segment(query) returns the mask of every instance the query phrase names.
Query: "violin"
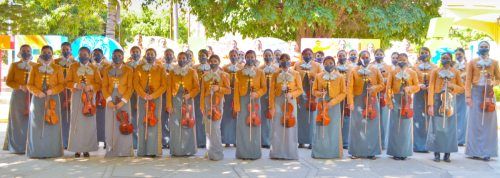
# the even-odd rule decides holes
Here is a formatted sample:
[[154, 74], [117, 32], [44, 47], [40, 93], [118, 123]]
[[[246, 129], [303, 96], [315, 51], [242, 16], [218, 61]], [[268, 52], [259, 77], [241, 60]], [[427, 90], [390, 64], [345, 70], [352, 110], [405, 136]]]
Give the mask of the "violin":
[[[272, 115], [269, 109], [268, 110], [266, 114], [266, 116], [268, 119], [272, 119]], [[269, 104], [270, 100], [268, 98], [267, 101], [268, 106], [271, 106]]]
[[64, 108], [69, 108], [71, 103], [71, 98], [72, 97], [68, 96], [68, 90], [70, 89], [65, 89], [64, 88], [63, 93], [65, 97], [65, 100], [63, 101], [62, 106]]
[[[330, 117], [327, 112], [326, 109], [325, 98], [326, 94], [324, 94], [323, 99], [323, 101], [319, 103], [318, 104], [317, 108], [319, 111], [318, 115], [316, 117], [316, 123], [323, 126], [328, 125], [329, 125], [330, 121]], [[323, 87], [323, 92], [326, 92], [326, 86]]]
[[[157, 123], [157, 118], [155, 115], [156, 105], [157, 104], [148, 100], [145, 105], [145, 109], [147, 112], [145, 116], [144, 117], [143, 122], [148, 124], [150, 126], [155, 126]], [[153, 93], [153, 90], [155, 90], [151, 87], [149, 87], [148, 91], [145, 93], [149, 94]]]
[[[490, 113], [495, 111], [495, 104], [493, 99], [495, 94], [494, 95], [493, 87], [488, 85], [485, 85], [485, 90], [483, 91], [484, 101], [482, 102], [480, 108], [484, 111], [482, 112], [486, 112]], [[489, 72], [486, 76], [487, 79], [491, 79], [491, 75]]]
[[[211, 91], [210, 98], [210, 103], [211, 107], [209, 112], [207, 114], [208, 116], [212, 116], [211, 119], [215, 121], [220, 120], [222, 118], [222, 114], [219, 105], [220, 107], [220, 97], [216, 97], [218, 96], [212, 97], [214, 96], [213, 91]], [[213, 85], [218, 85], [218, 82], [214, 82]]]
[[379, 93], [379, 97], [380, 105], [381, 107], [385, 107], [387, 104], [385, 95], [386, 93], [386, 88], [384, 88], [384, 90]]
[[[30, 92], [27, 92], [27, 94], [24, 99], [26, 106], [23, 112], [23, 115], [29, 115], [30, 109], [30, 102], [31, 104], [30, 96]], [[29, 73], [30, 72], [25, 72], [25, 86], [27, 86], [28, 79]]]
[[[402, 95], [401, 110], [401, 114], [402, 116], [406, 116], [408, 118], [412, 118], [414, 115], [414, 113], [412, 105], [412, 100], [411, 95], [409, 95], [406, 91], [405, 93], [403, 89], [402, 91]], [[407, 87], [408, 85], [407, 81], [403, 80], [402, 82], [404, 87]]]
[[[312, 87], [310, 87], [310, 88], [307, 92], [307, 96], [308, 100], [306, 104], [305, 108], [310, 111], [316, 111], [317, 105], [316, 98], [315, 96], [311, 94]], [[310, 77], [312, 78], [310, 79], [314, 81], [314, 77]]]
[[[195, 126], [195, 120], [193, 116], [191, 116], [192, 111], [193, 113], [193, 108], [191, 104], [188, 104], [187, 100], [185, 99], [183, 99], [183, 104], [181, 110], [181, 126], [185, 127], [186, 128], [191, 128]], [[188, 93], [188, 89], [187, 91], [186, 89], [184, 93]]]
[[[129, 116], [127, 112], [119, 110], [118, 114], [117, 112], [116, 115], [117, 119], [120, 123], [119, 129], [122, 134], [129, 134], [133, 132], [134, 131], [134, 127], [129, 121]], [[115, 98], [115, 104], [117, 105], [121, 100], [117, 95]]]
[[[246, 123], [250, 125], [252, 125], [259, 126], [261, 123], [261, 119], [259, 115], [258, 116], [259, 107], [260, 107], [258, 103], [254, 101], [254, 100], [251, 96], [250, 98], [250, 102], [247, 106], [250, 113], [248, 117], [247, 118]], [[252, 86], [250, 91], [253, 92], [255, 88]], [[250, 93], [249, 94], [250, 96]]]
[[96, 95], [96, 105], [98, 106], [102, 106], [100, 107], [105, 108], [106, 106], [106, 100], [104, 98], [102, 93], [101, 92], [97, 92]]
[[[376, 100], [375, 96], [371, 96], [367, 89], [367, 93], [367, 94], [364, 98], [364, 102], [366, 106], [363, 110], [362, 116], [366, 118], [375, 119], [377, 116], [377, 112], [374, 107]], [[369, 81], [365, 81], [366, 89], [370, 88], [372, 84], [371, 81], [367, 80]], [[365, 78], [366, 80], [366, 77]]]
[[[95, 115], [96, 111], [96, 107], [92, 102], [93, 96], [91, 92], [88, 92], [84, 90], [82, 91], [81, 100], [84, 104], [83, 108], [82, 109], [82, 114], [88, 117]], [[86, 85], [86, 77], [84, 76], [82, 76], [82, 83], [85, 87]]]
[[[292, 127], [296, 124], [296, 120], [294, 116], [293, 115], [294, 106], [290, 103], [289, 102], [285, 95], [285, 102], [282, 107], [283, 107], [284, 116], [283, 117], [281, 122], [284, 126], [288, 128]], [[290, 92], [292, 90], [288, 88], [284, 91], [284, 95]]]
[[[53, 125], [58, 123], [59, 121], [58, 115], [57, 115], [55, 110], [56, 108], [56, 102], [52, 99], [46, 94], [45, 103], [45, 112], [46, 110], [45, 117], [45, 121], [46, 121]], [[49, 89], [53, 88], [50, 85], [49, 84]]]
[[234, 99], [232, 102], [232, 114], [233, 118], [236, 118], [236, 115], [237, 113], [234, 107]]
[[444, 83], [445, 90], [444, 93], [441, 94], [441, 98], [442, 104], [439, 108], [439, 114], [446, 117], [447, 116], [449, 117], [453, 115], [454, 112], [451, 104], [453, 97], [454, 96], [450, 93], [446, 84], [449, 80], [448, 78], [445, 78]]

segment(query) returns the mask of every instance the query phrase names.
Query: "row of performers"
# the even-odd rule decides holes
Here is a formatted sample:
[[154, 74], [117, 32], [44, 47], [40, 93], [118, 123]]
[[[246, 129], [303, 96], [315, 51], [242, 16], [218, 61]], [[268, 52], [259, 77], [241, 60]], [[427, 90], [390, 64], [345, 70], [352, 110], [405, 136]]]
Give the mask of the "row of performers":
[[[53, 157], [62, 156], [64, 148], [75, 153], [76, 157], [98, 149], [98, 139], [107, 143], [106, 157], [123, 156], [132, 156], [136, 147], [138, 156], [154, 156], [162, 154], [162, 145], [169, 144], [171, 155], [180, 156], [195, 155], [198, 146], [207, 145], [207, 158], [213, 160], [223, 159], [222, 144], [237, 144], [236, 157], [244, 159], [257, 159], [261, 157], [261, 147], [271, 147], [270, 157], [280, 159], [298, 159], [297, 145], [310, 144], [312, 149], [312, 156], [318, 158], [333, 158], [342, 157], [342, 147], [347, 148], [352, 158], [365, 157], [373, 159], [387, 147], [387, 154], [403, 161], [415, 151], [420, 152], [434, 151], [436, 161], [440, 160], [440, 153], [445, 153], [444, 160], [449, 161], [451, 152], [457, 152], [463, 134], [468, 133], [466, 155], [488, 159], [497, 156], [497, 136], [495, 106], [491, 86], [499, 84], [498, 61], [488, 58], [489, 44], [483, 41], [479, 46], [480, 58], [466, 62], [463, 50], [456, 50], [456, 62], [449, 52], [441, 55], [442, 67], [429, 63], [430, 52], [426, 47], [419, 50], [419, 62], [410, 68], [406, 54], [391, 54], [392, 65], [384, 63], [384, 52], [380, 49], [375, 52], [375, 61], [370, 64], [370, 54], [364, 51], [359, 54], [359, 61], [355, 52], [338, 51], [338, 61], [306, 48], [302, 53], [302, 60], [291, 67], [290, 56], [283, 54], [277, 58], [270, 49], [264, 52], [265, 64], [255, 68], [255, 52], [249, 50], [245, 55], [245, 64], [238, 64], [238, 51], [232, 51], [228, 54], [232, 63], [219, 68], [220, 60], [217, 55], [209, 56], [205, 50], [199, 52], [200, 64], [188, 67], [193, 53], [179, 53], [176, 58], [172, 50], [165, 50], [165, 64], [157, 64], [155, 49], [147, 49], [144, 60], [140, 61], [141, 49], [136, 47], [131, 49], [132, 61], [123, 63], [123, 50], [114, 50], [111, 64], [102, 59], [102, 50], [96, 49], [91, 53], [87, 47], [79, 49], [79, 63], [70, 56], [71, 48], [69, 44], [62, 44], [62, 58], [52, 61], [52, 49], [48, 46], [42, 47], [42, 63], [31, 63], [31, 49], [27, 44], [20, 48], [20, 61], [10, 66], [7, 83], [13, 89], [9, 119], [7, 148], [13, 153], [25, 153], [30, 157]], [[463, 112], [468, 110], [463, 101], [470, 106], [469, 114]], [[178, 65], [172, 64], [174, 59], [178, 59]], [[275, 57], [280, 67], [273, 64]]]

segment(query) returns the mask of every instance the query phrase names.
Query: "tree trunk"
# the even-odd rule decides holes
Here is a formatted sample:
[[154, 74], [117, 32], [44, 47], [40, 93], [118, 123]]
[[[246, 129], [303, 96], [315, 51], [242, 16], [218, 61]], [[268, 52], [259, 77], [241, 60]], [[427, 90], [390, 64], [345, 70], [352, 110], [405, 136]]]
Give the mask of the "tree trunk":
[[111, 39], [115, 39], [116, 14], [117, 12], [116, 8], [117, 0], [109, 0], [108, 5], [107, 23], [106, 26], [106, 37]]
[[173, 11], [173, 19], [174, 25], [173, 23], [174, 27], [173, 27], [174, 29], [174, 41], [177, 42], [178, 42], [179, 38], [179, 34], [178, 17], [178, 4], [174, 2]]
[[301, 38], [331, 38], [334, 32], [335, 31], [331, 29], [327, 30], [325, 25], [322, 25], [316, 24], [312, 27], [308, 25], [304, 22], [300, 22], [299, 25], [299, 30], [296, 31], [296, 42], [300, 50], [301, 48]]

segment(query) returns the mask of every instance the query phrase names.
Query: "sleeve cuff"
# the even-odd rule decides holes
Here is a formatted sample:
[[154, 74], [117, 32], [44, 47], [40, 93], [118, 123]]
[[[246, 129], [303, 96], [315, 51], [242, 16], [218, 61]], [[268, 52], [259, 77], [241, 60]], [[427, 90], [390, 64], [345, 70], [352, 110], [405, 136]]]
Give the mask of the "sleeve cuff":
[[93, 86], [91, 85], [90, 84], [91, 90], [93, 90]]
[[19, 88], [19, 90], [22, 90], [22, 85], [20, 85]]
[[73, 85], [73, 88], [78, 88], [76, 87], [77, 85], [77, 83], [76, 83]]
[[106, 98], [106, 102], [112, 101], [112, 99], [113, 98], [110, 97]]
[[128, 101], [126, 99], [122, 98], [121, 100], [126, 104]]

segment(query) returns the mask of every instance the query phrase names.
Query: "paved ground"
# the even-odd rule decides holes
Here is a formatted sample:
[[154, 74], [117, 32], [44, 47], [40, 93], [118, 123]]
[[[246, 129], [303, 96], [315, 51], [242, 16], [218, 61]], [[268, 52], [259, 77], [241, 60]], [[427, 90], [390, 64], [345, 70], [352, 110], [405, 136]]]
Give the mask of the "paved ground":
[[[72, 152], [65, 152], [65, 157], [49, 159], [29, 159], [23, 155], [11, 154], [5, 151], [0, 151], [0, 177], [47, 177], [51, 178], [64, 177], [180, 177], [184, 178], [191, 177], [283, 177], [291, 178], [300, 177], [418, 177], [426, 178], [437, 177], [449, 177], [500, 178], [500, 158], [495, 158], [488, 162], [470, 159], [463, 154], [464, 148], [460, 146], [459, 153], [453, 153], [451, 157], [452, 163], [436, 163], [432, 161], [433, 157], [432, 153], [417, 153], [407, 161], [395, 161], [384, 153], [376, 160], [358, 159], [354, 160], [350, 159], [346, 149], [344, 152], [344, 157], [340, 159], [311, 159], [311, 149], [299, 149], [300, 160], [272, 160], [268, 157], [269, 149], [263, 149], [263, 155], [261, 159], [253, 161], [235, 159], [235, 148], [231, 147], [224, 150], [225, 158], [220, 161], [211, 161], [204, 159], [205, 149], [199, 149], [197, 155], [190, 157], [176, 158], [169, 156], [169, 150], [164, 149], [163, 156], [155, 158], [130, 157], [122, 158], [104, 158], [104, 151], [101, 144], [100, 151], [91, 153], [91, 158], [73, 158]], [[6, 124], [0, 124], [0, 139], [3, 146]]]

